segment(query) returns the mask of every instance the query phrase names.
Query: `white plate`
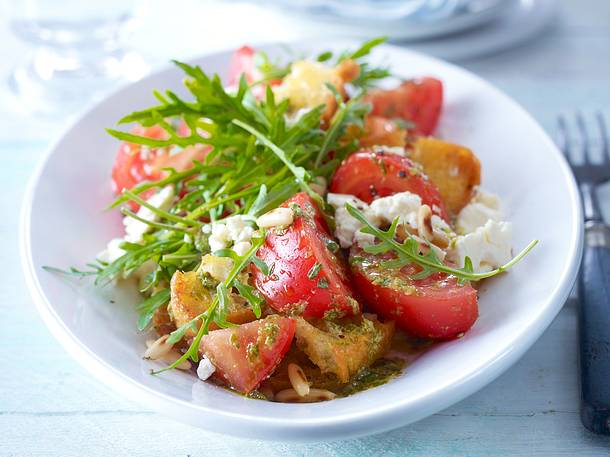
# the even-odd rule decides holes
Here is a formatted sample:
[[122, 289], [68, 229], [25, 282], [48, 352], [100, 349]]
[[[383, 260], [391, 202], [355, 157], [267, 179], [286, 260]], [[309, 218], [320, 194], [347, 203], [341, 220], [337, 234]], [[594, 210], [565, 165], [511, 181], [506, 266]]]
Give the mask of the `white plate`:
[[[501, 195], [514, 225], [514, 245], [518, 250], [535, 237], [542, 241], [532, 254], [511, 272], [484, 284], [480, 293], [480, 319], [463, 338], [438, 345], [410, 365], [402, 376], [385, 385], [347, 398], [319, 404], [279, 404], [246, 399], [177, 371], [158, 376], [148, 375], [153, 362], [143, 361], [144, 335], [137, 333], [134, 306], [138, 295], [127, 287], [96, 289], [86, 281], [70, 280], [41, 270], [43, 265], [60, 266], [82, 265], [94, 257], [110, 238], [121, 233], [120, 215], [101, 211], [112, 198], [108, 176], [118, 143], [103, 131], [126, 113], [153, 104], [152, 89], [180, 88], [183, 74], [173, 68], [159, 72], [110, 96], [78, 120], [49, 152], [32, 179], [22, 210], [21, 249], [26, 280], [42, 317], [57, 338], [72, 355], [98, 378], [125, 396], [178, 419], [214, 431], [246, 437], [283, 440], [322, 440], [369, 434], [395, 428], [430, 415], [466, 397], [493, 380], [516, 361], [544, 331], [561, 308], [572, 286], [580, 259], [582, 240], [581, 210], [576, 187], [566, 162], [546, 134], [523, 109], [484, 81], [452, 65], [388, 45], [375, 51], [375, 61], [391, 63], [394, 71], [402, 76], [433, 75], [443, 79], [446, 90], [446, 106], [438, 134], [445, 138], [472, 147], [482, 161], [484, 187]], [[221, 53], [196, 60], [208, 72], [226, 73], [230, 53]], [[278, 54], [280, 47], [267, 47], [271, 55]], [[318, 52], [327, 45], [310, 45]]]

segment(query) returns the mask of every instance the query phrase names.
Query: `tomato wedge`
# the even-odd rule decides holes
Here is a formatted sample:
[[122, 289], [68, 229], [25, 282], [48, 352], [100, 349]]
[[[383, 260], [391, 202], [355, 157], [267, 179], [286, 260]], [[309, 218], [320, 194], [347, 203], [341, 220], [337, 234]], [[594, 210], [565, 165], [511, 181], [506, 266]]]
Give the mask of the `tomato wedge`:
[[[264, 76], [257, 66], [255, 60], [257, 51], [253, 48], [249, 46], [242, 46], [233, 53], [229, 68], [228, 83], [229, 87], [236, 88], [239, 84], [240, 79], [243, 74], [247, 83], [251, 85], [262, 80]], [[266, 84], [258, 84], [251, 87], [252, 92], [257, 99], [264, 99], [266, 92]], [[272, 86], [280, 85], [281, 80], [272, 80], [267, 83]]]
[[[144, 181], [157, 181], [164, 176], [163, 168], [173, 168], [180, 172], [192, 167], [193, 160], [203, 160], [210, 149], [209, 146], [194, 146], [188, 147], [177, 153], [171, 154], [166, 148], [146, 148], [134, 143], [123, 142], [119, 148], [112, 169], [112, 186], [114, 194], [119, 194], [125, 189], [130, 189]], [[168, 138], [164, 129], [159, 126], [145, 127], [137, 126], [132, 129], [132, 134], [158, 139]], [[156, 191], [153, 189], [140, 195], [145, 199]], [[186, 134], [185, 126], [181, 125], [178, 131]], [[130, 201], [132, 208], [137, 210], [138, 205]]]
[[290, 347], [295, 333], [296, 322], [289, 318], [273, 315], [266, 318], [230, 328], [212, 331], [203, 337], [200, 344], [200, 349], [210, 360], [216, 368], [215, 377], [226, 383], [232, 388], [243, 393], [249, 393], [254, 389], [275, 370]]
[[255, 57], [256, 53], [255, 49], [249, 46], [242, 46], [236, 50], [233, 54], [229, 68], [228, 82], [229, 86], [238, 86], [241, 75], [243, 74], [248, 84], [254, 83], [262, 78], [262, 74], [257, 68], [255, 62]]
[[437, 188], [416, 164], [408, 158], [396, 154], [384, 152], [382, 148], [370, 150], [365, 150], [353, 154], [345, 160], [335, 172], [330, 185], [330, 192], [353, 195], [369, 204], [374, 198], [392, 195], [399, 192], [410, 192], [420, 196], [423, 204], [428, 204], [437, 214], [447, 220], [446, 210]]
[[379, 263], [387, 258], [366, 253], [356, 246], [350, 253], [350, 264], [353, 275], [353, 282], [372, 310], [384, 318], [394, 320], [398, 327], [417, 336], [435, 339], [452, 339], [471, 328], [478, 316], [477, 292], [470, 284], [459, 285], [456, 278], [443, 273], [434, 274], [424, 279], [415, 280], [410, 277], [420, 269], [414, 265], [408, 265], [399, 270], [383, 268]]
[[299, 213], [289, 227], [270, 230], [267, 234], [266, 240], [257, 253], [257, 257], [264, 261], [273, 271], [266, 277], [256, 266], [251, 267], [256, 286], [273, 308], [280, 312], [289, 312], [315, 318], [347, 316], [360, 314], [360, 306], [355, 298], [349, 283], [346, 266], [338, 251], [339, 247], [330, 236], [321, 221], [321, 214], [310, 197], [304, 193], [299, 193], [283, 204], [284, 207], [296, 205]]
[[370, 91], [365, 100], [373, 105], [371, 115], [380, 116], [390, 119], [399, 118], [413, 122], [415, 126], [415, 133], [426, 135], [432, 134], [436, 127], [441, 113], [443, 98], [443, 83], [437, 79], [429, 77], [406, 81], [396, 88], [388, 90], [378, 89]]
[[[142, 146], [124, 141], [120, 146], [112, 168], [112, 182], [113, 190], [116, 194], [120, 193], [123, 189], [129, 189], [145, 180], [151, 181], [160, 179], [160, 171], [149, 166], [156, 161], [158, 154], [156, 150], [147, 150], [145, 154], [142, 153]], [[156, 139], [163, 139], [167, 137], [166, 132], [159, 126], [146, 127], [137, 126], [132, 129], [132, 133], [138, 135]]]

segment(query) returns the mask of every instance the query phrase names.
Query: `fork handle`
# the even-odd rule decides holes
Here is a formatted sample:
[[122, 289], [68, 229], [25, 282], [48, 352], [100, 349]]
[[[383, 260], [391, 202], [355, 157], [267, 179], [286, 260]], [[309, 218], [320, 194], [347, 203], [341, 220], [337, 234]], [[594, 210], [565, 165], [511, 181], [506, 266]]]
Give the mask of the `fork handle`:
[[581, 406], [581, 419], [584, 426], [594, 433], [610, 435], [610, 229], [602, 223], [590, 221], [586, 227], [586, 243], [579, 284], [580, 304], [580, 357], [582, 401]]

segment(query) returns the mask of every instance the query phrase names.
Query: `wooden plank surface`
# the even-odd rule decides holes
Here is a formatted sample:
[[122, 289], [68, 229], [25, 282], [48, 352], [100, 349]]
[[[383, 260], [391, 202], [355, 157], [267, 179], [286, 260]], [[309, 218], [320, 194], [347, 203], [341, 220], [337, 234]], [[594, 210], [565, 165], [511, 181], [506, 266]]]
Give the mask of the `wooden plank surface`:
[[[254, 455], [353, 456], [359, 455], [460, 456], [601, 456], [610, 454], [610, 438], [599, 437], [584, 431], [579, 422], [576, 332], [576, 301], [569, 302], [546, 333], [516, 365], [492, 384], [457, 405], [413, 425], [380, 435], [342, 442], [301, 445], [242, 440], [209, 433], [168, 419], [120, 397], [95, 380], [64, 352], [39, 319], [28, 294], [18, 265], [17, 234], [18, 214], [26, 180], [55, 131], [34, 131], [33, 121], [3, 111], [0, 116], [6, 128], [0, 130], [0, 152], [4, 160], [0, 170], [2, 189], [0, 193], [0, 237], [1, 243], [0, 282], [0, 361], [0, 456], [169, 456]], [[469, 69], [485, 77], [517, 99], [548, 129], [552, 129], [557, 112], [583, 109], [610, 108], [610, 2], [570, 0], [562, 3], [560, 20], [537, 41], [503, 53], [462, 64]], [[17, 57], [20, 48], [6, 47], [13, 39], [9, 37], [0, 46]], [[610, 208], [610, 188], [602, 192], [606, 206]], [[191, 42], [183, 53], [198, 53]], [[178, 42], [165, 47], [178, 49]], [[5, 62], [0, 69], [8, 70]]]

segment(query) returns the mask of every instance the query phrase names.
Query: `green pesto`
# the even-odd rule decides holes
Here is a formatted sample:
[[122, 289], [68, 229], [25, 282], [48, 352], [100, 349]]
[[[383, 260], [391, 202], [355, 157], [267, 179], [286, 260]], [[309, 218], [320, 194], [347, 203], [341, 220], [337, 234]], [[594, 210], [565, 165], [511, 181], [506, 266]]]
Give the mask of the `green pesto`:
[[338, 243], [337, 243], [333, 240], [329, 238], [328, 237], [325, 241], [326, 247], [333, 253], [334, 253], [338, 252], [339, 248], [340, 248]]
[[400, 375], [406, 364], [403, 359], [393, 358], [382, 358], [375, 362], [371, 366], [360, 371], [351, 381], [336, 392], [339, 397], [344, 397], [385, 384], [394, 378]]
[[381, 263], [373, 262], [370, 261], [365, 258], [361, 258], [358, 265], [364, 275], [374, 284], [382, 287], [389, 288], [411, 295], [416, 293], [416, 288], [409, 281], [405, 281], [397, 271], [388, 268], [384, 268]]
[[236, 332], [232, 332], [230, 337], [230, 341], [231, 345], [237, 349], [240, 349], [240, 344], [238, 336]]
[[329, 282], [327, 278], [325, 277], [323, 277], [318, 280], [317, 287], [321, 289], [327, 289], [329, 286]]
[[240, 395], [247, 398], [257, 400], [262, 400], [267, 401], [268, 399], [266, 396], [257, 390], [254, 390], [244, 395]]
[[272, 322], [266, 322], [263, 327], [259, 328], [259, 335], [264, 338], [264, 344], [267, 346], [272, 346], [276, 341], [277, 337], [279, 333], [279, 327], [276, 323]]
[[258, 358], [260, 353], [258, 344], [254, 342], [249, 342], [246, 348], [246, 352], [248, 360], [251, 363], [255, 362]]
[[311, 280], [313, 280], [317, 277], [321, 270], [322, 265], [321, 264], [316, 262], [307, 273], [307, 277]]

